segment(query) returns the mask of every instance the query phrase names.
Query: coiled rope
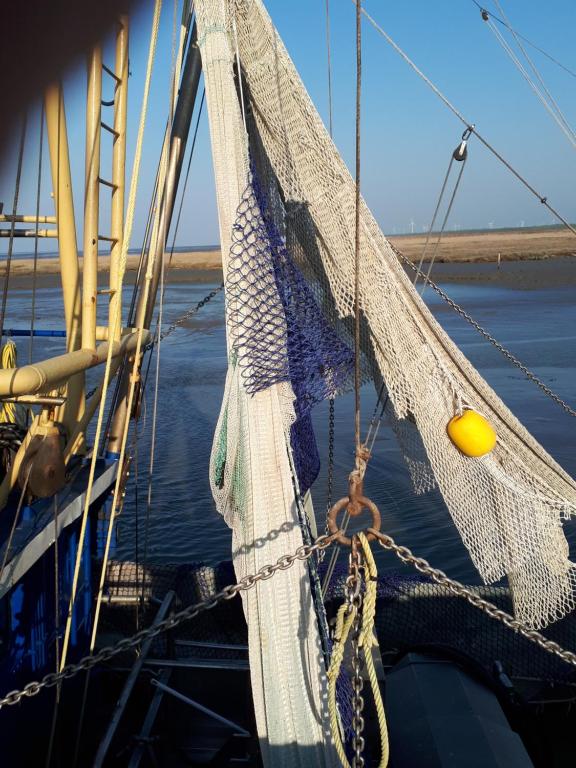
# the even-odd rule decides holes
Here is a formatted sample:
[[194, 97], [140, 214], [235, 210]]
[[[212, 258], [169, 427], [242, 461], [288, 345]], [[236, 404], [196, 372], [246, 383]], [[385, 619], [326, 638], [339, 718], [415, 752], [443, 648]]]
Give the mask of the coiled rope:
[[[362, 601], [361, 626], [358, 642], [363, 654], [377, 715], [381, 745], [381, 756], [378, 768], [386, 768], [389, 758], [389, 741], [385, 711], [371, 647], [378, 644], [375, 635], [375, 620], [378, 573], [370, 545], [364, 533], [360, 532], [357, 537], [361, 550], [365, 569], [364, 594]], [[342, 739], [337, 705], [336, 692], [337, 683], [351, 629], [358, 617], [359, 606], [357, 601], [352, 599], [344, 603], [340, 608], [337, 615], [334, 643], [330, 666], [327, 674], [328, 682], [328, 705], [332, 735], [338, 755], [344, 768], [351, 768]], [[361, 583], [355, 587], [360, 595]]]

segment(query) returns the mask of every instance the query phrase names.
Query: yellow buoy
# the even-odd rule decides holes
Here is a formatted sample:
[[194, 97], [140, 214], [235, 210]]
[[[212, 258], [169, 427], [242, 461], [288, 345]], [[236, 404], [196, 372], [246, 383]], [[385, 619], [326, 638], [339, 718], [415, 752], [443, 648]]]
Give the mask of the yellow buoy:
[[450, 421], [447, 427], [447, 431], [451, 440], [462, 453], [470, 457], [480, 457], [490, 452], [495, 446], [497, 437], [495, 431], [487, 420], [480, 414], [471, 409], [465, 409], [461, 415], [454, 416]]

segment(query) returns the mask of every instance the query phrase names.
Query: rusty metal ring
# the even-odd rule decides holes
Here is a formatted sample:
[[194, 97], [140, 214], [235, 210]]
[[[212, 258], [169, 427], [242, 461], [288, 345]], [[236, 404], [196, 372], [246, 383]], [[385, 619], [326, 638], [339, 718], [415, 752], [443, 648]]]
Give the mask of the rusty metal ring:
[[[327, 517], [328, 528], [331, 534], [337, 534], [335, 540], [345, 546], [351, 546], [353, 540], [340, 531], [337, 521], [337, 517], [340, 511], [350, 504], [350, 497], [344, 497], [335, 503], [330, 510]], [[360, 509], [366, 508], [371, 512], [372, 518], [372, 523], [369, 527], [379, 532], [381, 524], [381, 516], [377, 506], [369, 499], [363, 496], [359, 496], [355, 499]], [[366, 533], [367, 539], [370, 541], [376, 538], [373, 533]]]

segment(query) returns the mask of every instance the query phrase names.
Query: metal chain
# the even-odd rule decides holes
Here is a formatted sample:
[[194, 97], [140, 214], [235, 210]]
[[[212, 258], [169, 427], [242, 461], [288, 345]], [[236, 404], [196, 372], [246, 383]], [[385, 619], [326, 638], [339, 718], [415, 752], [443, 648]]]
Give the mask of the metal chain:
[[94, 387], [85, 394], [85, 399], [88, 400], [95, 394], [99, 387], [99, 385]]
[[335, 401], [333, 397], [329, 401], [329, 418], [328, 441], [328, 457], [327, 480], [326, 505], [327, 509], [331, 508], [333, 501], [334, 467], [334, 455], [335, 433]]
[[465, 599], [468, 603], [484, 612], [491, 618], [496, 620], [546, 651], [558, 657], [568, 664], [576, 667], [576, 654], [563, 648], [556, 642], [547, 638], [539, 632], [531, 628], [458, 582], [450, 578], [442, 571], [433, 567], [424, 559], [415, 556], [410, 549], [404, 546], [397, 545], [392, 537], [369, 528], [368, 532], [373, 534], [383, 548], [394, 552], [399, 559], [409, 564], [438, 584], [446, 587], [454, 594]]
[[346, 593], [349, 605], [349, 611], [354, 611], [351, 646], [352, 650], [352, 687], [353, 691], [352, 702], [353, 715], [352, 720], [352, 747], [354, 754], [352, 761], [352, 768], [364, 768], [365, 762], [363, 756], [365, 745], [363, 734], [365, 723], [363, 713], [365, 703], [362, 693], [364, 685], [364, 680], [362, 675], [363, 663], [360, 652], [360, 641], [362, 626], [362, 612], [363, 596], [360, 570], [362, 566], [360, 552], [357, 545], [357, 540], [354, 536], [349, 563], [349, 575], [346, 581]]
[[259, 582], [269, 579], [279, 571], [287, 570], [297, 561], [308, 560], [316, 551], [324, 549], [332, 544], [336, 535], [321, 536], [312, 544], [300, 546], [294, 553], [281, 556], [274, 565], [265, 565], [255, 573], [243, 577], [238, 583], [226, 586], [221, 591], [202, 601], [173, 614], [157, 624], [120, 641], [116, 645], [103, 648], [98, 653], [84, 657], [78, 663], [67, 665], [61, 672], [48, 674], [39, 681], [30, 682], [20, 690], [11, 691], [0, 699], [0, 708], [16, 704], [26, 697], [33, 697], [46, 688], [52, 688], [61, 682], [129, 650], [134, 649], [144, 641], [155, 637], [168, 630], [172, 630], [184, 622], [196, 617], [200, 613], [211, 609], [224, 602], [232, 599], [238, 594], [249, 590]]
[[570, 415], [576, 417], [576, 411], [572, 408], [553, 391], [508, 350], [504, 347], [487, 331], [481, 326], [461, 307], [455, 302], [435, 283], [427, 276], [422, 273], [419, 268], [415, 265], [400, 251], [396, 247], [391, 246], [393, 250], [403, 263], [410, 267], [413, 271], [422, 276], [424, 280], [445, 302], [471, 325], [490, 343], [497, 349], [530, 380], [534, 383], [549, 397], [559, 405]]
[[[327, 483], [326, 496], [326, 517], [324, 530], [324, 534], [328, 535], [329, 531], [328, 524], [328, 514], [332, 506], [333, 502], [334, 468], [334, 453], [335, 431], [335, 402], [334, 398], [330, 398], [329, 403], [328, 449]], [[323, 550], [319, 553], [318, 562], [322, 563], [325, 557], [326, 552]]]
[[[166, 330], [160, 333], [159, 340], [162, 341], [174, 332], [179, 327], [192, 317], [224, 289], [224, 281], [217, 288], [213, 290], [193, 307], [186, 312], [170, 324]], [[146, 346], [145, 351], [151, 350], [156, 342], [155, 339]]]

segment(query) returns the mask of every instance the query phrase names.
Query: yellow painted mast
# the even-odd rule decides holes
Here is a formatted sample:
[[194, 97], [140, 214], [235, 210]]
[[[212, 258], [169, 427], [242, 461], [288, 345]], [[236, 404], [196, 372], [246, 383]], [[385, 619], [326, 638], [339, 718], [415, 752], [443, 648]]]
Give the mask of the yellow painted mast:
[[[54, 199], [56, 213], [59, 248], [59, 254], [68, 352], [72, 352], [80, 348], [81, 301], [79, 263], [78, 258], [75, 221], [69, 158], [67, 131], [62, 86], [60, 82], [54, 82], [47, 87], [45, 95], [45, 109]], [[84, 406], [84, 372], [79, 372], [69, 379], [66, 386], [66, 403], [60, 410], [59, 417], [69, 432], [81, 417]]]
[[120, 339], [121, 325], [121, 314], [118, 310], [121, 305], [121, 297], [118, 292], [119, 282], [120, 257], [124, 225], [125, 170], [126, 154], [126, 138], [128, 75], [129, 20], [127, 15], [122, 15], [119, 20], [116, 37], [116, 49], [115, 72], [116, 83], [114, 103], [114, 127], [115, 135], [113, 149], [112, 172], [111, 229], [112, 246], [110, 257], [110, 283], [109, 324], [115, 340]]
[[84, 226], [84, 239], [82, 271], [82, 349], [96, 349], [96, 329], [98, 269], [100, 166], [102, 77], [102, 45], [96, 44], [88, 57], [87, 77], [85, 173]]

